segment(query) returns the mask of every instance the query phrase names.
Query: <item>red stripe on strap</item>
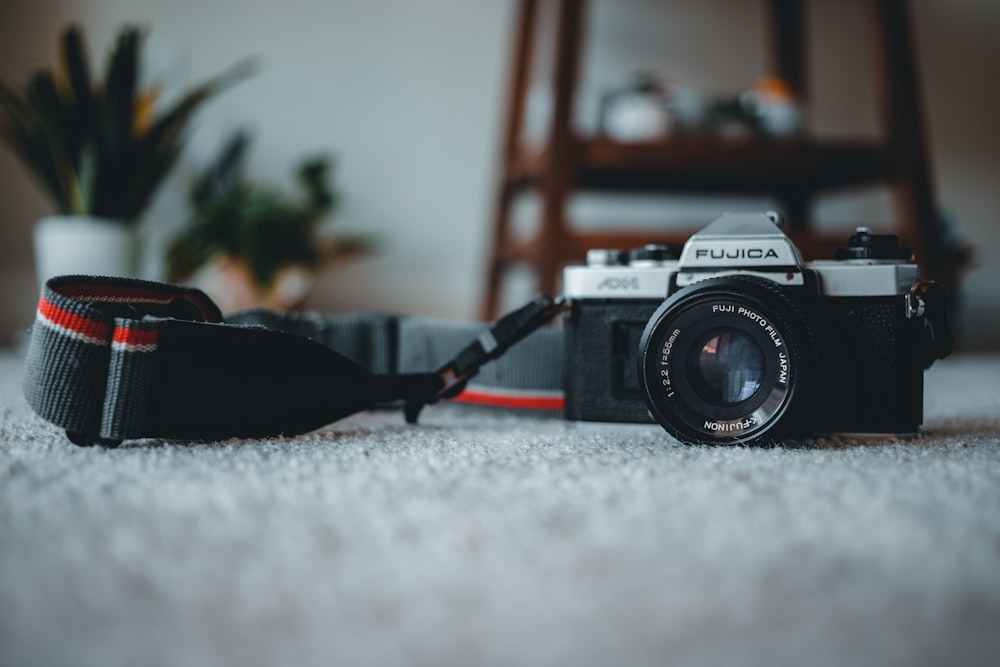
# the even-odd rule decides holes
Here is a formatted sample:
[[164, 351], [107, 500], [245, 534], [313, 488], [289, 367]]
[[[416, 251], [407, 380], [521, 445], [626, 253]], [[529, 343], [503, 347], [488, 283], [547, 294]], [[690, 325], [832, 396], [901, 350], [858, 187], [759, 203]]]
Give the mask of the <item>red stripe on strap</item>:
[[159, 332], [155, 330], [133, 329], [125, 327], [123, 328], [116, 328], [113, 337], [113, 342], [118, 345], [137, 346], [155, 346], [158, 342]]
[[515, 393], [507, 391], [491, 390], [479, 388], [467, 388], [450, 400], [463, 404], [523, 410], [560, 411], [564, 410], [565, 404], [565, 399], [564, 395], [556, 393], [547, 394]]
[[93, 320], [72, 313], [49, 302], [44, 297], [39, 300], [38, 313], [48, 322], [71, 333], [77, 334], [95, 343], [107, 343], [111, 336], [112, 327], [106, 323]]

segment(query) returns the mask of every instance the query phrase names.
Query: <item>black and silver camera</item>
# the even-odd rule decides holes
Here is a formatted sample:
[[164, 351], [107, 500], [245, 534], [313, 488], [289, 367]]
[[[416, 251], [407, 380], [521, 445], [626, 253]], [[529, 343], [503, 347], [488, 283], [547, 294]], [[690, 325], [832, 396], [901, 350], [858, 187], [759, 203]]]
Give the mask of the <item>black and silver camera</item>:
[[900, 248], [898, 238], [860, 228], [833, 260], [804, 262], [797, 248], [780, 229], [776, 214], [726, 214], [691, 237], [683, 247], [649, 246], [628, 252], [590, 251], [586, 266], [570, 266], [564, 272], [564, 293], [573, 305], [566, 323], [566, 416], [576, 420], [657, 422], [681, 441], [723, 444], [767, 443], [790, 437], [831, 433], [916, 434], [922, 421], [923, 369], [950, 352], [946, 294], [938, 284], [921, 282], [909, 249]]

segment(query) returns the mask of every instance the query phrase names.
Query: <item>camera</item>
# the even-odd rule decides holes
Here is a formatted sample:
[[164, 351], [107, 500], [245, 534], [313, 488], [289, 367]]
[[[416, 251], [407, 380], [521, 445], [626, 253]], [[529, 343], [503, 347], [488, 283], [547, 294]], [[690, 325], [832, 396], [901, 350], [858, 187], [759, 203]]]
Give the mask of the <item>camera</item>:
[[921, 282], [910, 249], [900, 247], [898, 238], [860, 227], [833, 259], [806, 262], [782, 229], [776, 213], [725, 214], [693, 235], [682, 247], [650, 245], [630, 251], [590, 250], [585, 266], [569, 266], [563, 271], [564, 295], [572, 305], [564, 325], [566, 417], [574, 420], [658, 423], [682, 442], [718, 444], [770, 444], [789, 438], [831, 434], [914, 435], [922, 422], [924, 368], [950, 353], [946, 293], [938, 284]]

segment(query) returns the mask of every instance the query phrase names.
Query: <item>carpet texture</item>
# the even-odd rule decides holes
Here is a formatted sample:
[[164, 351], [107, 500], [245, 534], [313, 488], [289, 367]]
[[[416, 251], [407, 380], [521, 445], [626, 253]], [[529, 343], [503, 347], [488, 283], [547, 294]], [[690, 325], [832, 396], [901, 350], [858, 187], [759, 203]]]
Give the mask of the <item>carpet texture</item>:
[[938, 364], [928, 374], [924, 437], [902, 442], [823, 440], [775, 449], [689, 447], [678, 444], [654, 426], [581, 424], [508, 416], [454, 407], [430, 407], [418, 427], [405, 426], [400, 414], [365, 414], [297, 440], [188, 445], [159, 441], [133, 442], [115, 450], [77, 448], [30, 411], [20, 394], [21, 358], [0, 354], [0, 666], [237, 665], [1000, 665], [1000, 358], [957, 357]]

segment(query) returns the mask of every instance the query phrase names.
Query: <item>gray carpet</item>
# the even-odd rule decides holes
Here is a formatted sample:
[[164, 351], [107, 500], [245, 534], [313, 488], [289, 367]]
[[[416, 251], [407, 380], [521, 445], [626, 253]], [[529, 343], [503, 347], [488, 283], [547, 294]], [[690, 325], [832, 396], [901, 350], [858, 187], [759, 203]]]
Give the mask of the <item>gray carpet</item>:
[[776, 450], [679, 446], [656, 427], [582, 424], [504, 416], [452, 407], [431, 407], [419, 427], [405, 427], [399, 414], [364, 415], [298, 440], [184, 446], [153, 440], [110, 450], [76, 448], [31, 413], [19, 394], [20, 358], [0, 354], [0, 664], [5, 666], [232, 665], [996, 665], [1000, 656], [1000, 358], [953, 358], [928, 373], [926, 435], [915, 441], [862, 443], [828, 440]]

